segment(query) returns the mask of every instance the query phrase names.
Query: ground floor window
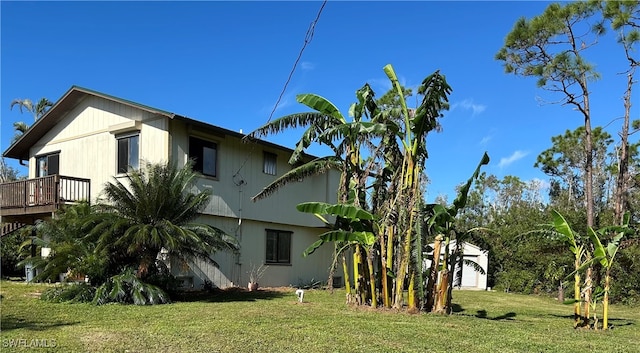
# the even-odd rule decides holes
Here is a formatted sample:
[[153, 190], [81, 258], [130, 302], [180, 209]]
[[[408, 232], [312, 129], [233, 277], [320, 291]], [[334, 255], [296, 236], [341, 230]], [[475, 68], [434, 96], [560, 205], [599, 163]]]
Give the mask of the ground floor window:
[[291, 259], [290, 255], [291, 251], [291, 238], [292, 232], [288, 231], [266, 229], [266, 264], [291, 264]]

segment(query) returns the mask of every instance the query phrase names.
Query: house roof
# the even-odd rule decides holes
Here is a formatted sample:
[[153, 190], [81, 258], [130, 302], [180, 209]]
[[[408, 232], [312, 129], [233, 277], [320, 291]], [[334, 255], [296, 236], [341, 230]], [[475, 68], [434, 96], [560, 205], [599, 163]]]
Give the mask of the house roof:
[[[29, 149], [49, 131], [54, 126], [62, 120], [64, 116], [78, 105], [83, 100], [89, 96], [95, 96], [139, 109], [154, 114], [182, 121], [216, 133], [233, 136], [239, 138], [244, 138], [245, 135], [234, 131], [176, 114], [96, 91], [74, 85], [40, 118], [16, 141], [3, 152], [3, 157], [25, 160], [29, 159]], [[293, 151], [289, 148], [262, 140], [252, 139], [252, 141], [274, 148], [291, 152]]]

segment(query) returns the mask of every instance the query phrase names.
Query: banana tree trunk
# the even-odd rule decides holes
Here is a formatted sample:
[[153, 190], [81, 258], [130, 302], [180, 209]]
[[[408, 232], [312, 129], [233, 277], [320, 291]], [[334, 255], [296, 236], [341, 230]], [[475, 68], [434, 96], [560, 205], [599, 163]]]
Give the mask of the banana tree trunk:
[[580, 301], [581, 297], [580, 284], [581, 279], [579, 274], [577, 270], [579, 269], [580, 263], [578, 258], [576, 258], [575, 263], [575, 267], [576, 271], [574, 277], [574, 328], [576, 328], [580, 325], [581, 321], [581, 310]]
[[429, 276], [427, 286], [425, 302], [426, 302], [425, 311], [430, 312], [432, 311], [434, 306], [434, 302], [437, 296], [437, 285], [440, 261], [441, 243], [442, 245], [443, 235], [436, 235], [434, 243], [434, 247], [431, 266], [429, 272]]
[[346, 300], [347, 304], [351, 303], [352, 299], [352, 294], [350, 280], [349, 272], [345, 253], [343, 250], [342, 256], [343, 276], [344, 276], [346, 292]]
[[584, 300], [583, 327], [590, 327], [590, 308], [592, 289], [592, 268], [593, 267], [589, 266], [586, 271], [584, 283]]
[[448, 235], [445, 239], [444, 251], [442, 263], [441, 267], [444, 269], [441, 272], [440, 278], [435, 305], [434, 312], [440, 313], [444, 313], [445, 305], [446, 305], [449, 282], [449, 276], [451, 275], [449, 272], [449, 265], [450, 238]]
[[604, 298], [603, 299], [603, 330], [607, 330], [608, 328], [608, 316], [609, 302], [610, 280], [610, 268], [607, 268], [605, 276]]
[[376, 285], [374, 269], [373, 261], [374, 253], [374, 248], [372, 245], [368, 252], [367, 259], [368, 268], [369, 274], [370, 289], [371, 303], [371, 307], [376, 308], [377, 306], [377, 300]]
[[389, 308], [390, 306], [388, 289], [387, 276], [387, 255], [385, 237], [383, 233], [380, 237], [380, 249], [381, 249], [380, 253], [381, 259], [380, 263], [381, 267], [381, 288], [383, 304], [384, 307]]
[[[453, 285], [454, 281], [457, 276], [455, 270], [458, 260], [458, 253], [457, 248], [449, 260], [449, 275], [450, 273], [447, 289], [445, 305], [444, 310], [445, 313], [449, 314], [451, 313], [452, 299], [452, 293]], [[456, 248], [458, 247], [458, 242], [456, 242]], [[459, 270], [462, 271], [462, 269]]]
[[363, 283], [361, 269], [362, 258], [360, 248], [358, 245], [356, 245], [354, 255], [354, 262], [353, 266], [354, 270], [354, 282], [356, 298], [356, 302], [360, 305], [364, 303], [363, 299]]

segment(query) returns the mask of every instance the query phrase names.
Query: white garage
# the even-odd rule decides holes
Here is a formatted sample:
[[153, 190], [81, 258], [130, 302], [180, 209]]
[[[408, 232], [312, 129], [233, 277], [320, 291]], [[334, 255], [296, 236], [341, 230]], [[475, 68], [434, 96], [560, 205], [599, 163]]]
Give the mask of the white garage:
[[[462, 244], [462, 252], [465, 261], [463, 262], [462, 271], [462, 279], [459, 288], [461, 289], [478, 290], [487, 290], [487, 284], [488, 256], [488, 252], [481, 249], [477, 246], [466, 242]], [[456, 241], [455, 240], [450, 243], [450, 249], [452, 252], [456, 245]], [[430, 268], [431, 262], [430, 260], [425, 260], [425, 268]], [[471, 262], [475, 263], [482, 268], [483, 272], [477, 271], [475, 266]], [[460, 270], [459, 265], [456, 268], [456, 278]], [[441, 254], [446, 250], [442, 247]], [[433, 244], [429, 245], [433, 248]]]

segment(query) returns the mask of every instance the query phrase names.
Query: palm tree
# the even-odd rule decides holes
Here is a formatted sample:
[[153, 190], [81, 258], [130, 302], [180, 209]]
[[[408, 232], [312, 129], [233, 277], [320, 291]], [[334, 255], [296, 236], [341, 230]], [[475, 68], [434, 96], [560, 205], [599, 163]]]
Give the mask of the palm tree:
[[137, 268], [136, 276], [143, 279], [148, 275], [155, 272], [161, 264], [156, 261], [157, 257], [161, 250], [182, 257], [196, 257], [212, 263], [211, 254], [220, 250], [238, 251], [239, 247], [237, 240], [219, 229], [206, 224], [194, 222], [209, 201], [210, 190], [194, 193], [190, 192], [197, 175], [192, 169], [192, 162], [183, 167], [179, 168], [174, 164], [155, 164], [147, 163], [142, 170], [129, 172], [125, 184], [118, 179], [106, 184], [104, 191], [108, 202], [100, 205], [104, 212], [100, 221], [93, 231], [99, 235], [97, 250], [111, 248], [118, 252], [122, 259], [128, 259], [129, 264]]
[[[53, 106], [53, 102], [52, 102], [46, 98], [42, 98], [34, 105], [30, 99], [22, 99], [18, 98], [13, 100], [10, 105], [10, 109], [12, 110], [14, 106], [17, 106], [22, 114], [24, 109], [25, 110], [33, 115], [35, 121], [41, 117], [47, 112], [49, 108]], [[12, 139], [12, 143], [18, 140], [28, 129], [29, 125], [24, 122], [14, 122], [15, 135]]]
[[35, 104], [29, 99], [22, 99], [18, 98], [13, 100], [10, 105], [10, 109], [17, 105], [21, 113], [23, 113], [23, 109], [33, 114], [34, 121], [41, 117], [47, 112], [49, 108], [53, 106], [53, 102], [52, 102], [46, 98], [42, 98]]

